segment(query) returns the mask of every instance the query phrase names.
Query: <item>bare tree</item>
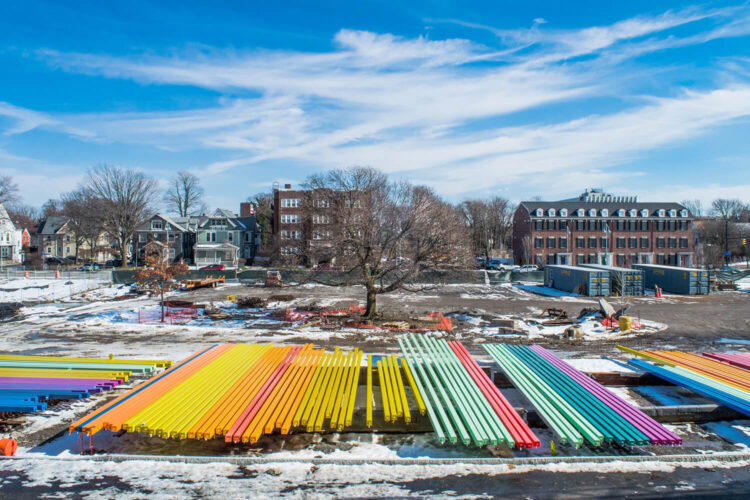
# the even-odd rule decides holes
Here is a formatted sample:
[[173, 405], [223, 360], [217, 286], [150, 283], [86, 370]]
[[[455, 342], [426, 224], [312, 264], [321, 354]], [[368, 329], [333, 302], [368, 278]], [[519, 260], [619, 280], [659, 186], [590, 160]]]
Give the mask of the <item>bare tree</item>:
[[63, 208], [62, 212], [68, 219], [73, 235], [76, 246], [75, 258], [78, 259], [80, 248], [84, 242], [88, 244], [91, 261], [95, 260], [98, 241], [104, 231], [106, 220], [104, 215], [107, 204], [101, 199], [95, 196], [91, 190], [81, 187], [71, 192], [66, 193], [61, 197]]
[[508, 245], [512, 229], [513, 205], [506, 199], [498, 197], [487, 200], [467, 200], [461, 203], [458, 207], [471, 233], [473, 247], [476, 254], [483, 255], [486, 262], [491, 256], [492, 250], [497, 249], [501, 250]]
[[62, 204], [60, 200], [54, 199], [49, 199], [42, 205], [41, 210], [43, 218], [46, 218], [54, 216], [60, 215], [62, 211]]
[[206, 211], [206, 206], [203, 200], [204, 191], [199, 182], [199, 178], [193, 174], [187, 171], [179, 171], [172, 180], [169, 187], [165, 193], [165, 199], [168, 210], [182, 217], [186, 217], [190, 215], [202, 213]]
[[23, 227], [30, 228], [37, 225], [41, 218], [41, 214], [40, 210], [32, 206], [18, 203], [13, 203], [6, 207], [9, 216], [17, 228]]
[[526, 264], [536, 264], [532, 260], [532, 241], [531, 236], [525, 235], [521, 242], [522, 258], [522, 262]]
[[16, 183], [14, 182], [12, 176], [4, 175], [0, 177], [0, 203], [6, 204], [10, 203], [14, 203], [19, 201], [19, 189]]
[[[415, 291], [418, 287], [410, 286], [410, 281], [422, 270], [467, 262], [471, 254], [465, 227], [458, 212], [439, 198], [427, 187], [412, 185], [406, 182], [389, 182], [385, 174], [371, 168], [354, 167], [311, 176], [305, 185], [313, 199], [312, 207], [317, 205], [327, 218], [319, 229], [313, 229], [313, 240], [307, 250], [308, 256], [320, 260], [324, 259], [343, 267], [347, 277], [363, 285], [366, 290], [366, 317], [371, 318], [377, 315], [377, 295], [400, 289]], [[341, 277], [332, 281], [322, 273], [313, 272], [313, 280], [326, 284], [341, 284]]]
[[745, 205], [740, 199], [726, 199], [721, 198], [713, 200], [712, 204], [712, 209], [711, 211], [713, 215], [721, 219], [739, 219], [743, 214], [746, 209]]
[[700, 199], [695, 199], [691, 200], [683, 200], [681, 203], [684, 207], [688, 209], [691, 214], [695, 217], [700, 217], [704, 216], [704, 209], [702, 203]]
[[114, 166], [100, 165], [89, 171], [87, 182], [84, 188], [90, 191], [91, 195], [101, 200], [103, 208], [104, 224], [106, 231], [117, 239], [123, 264], [127, 262], [128, 248], [138, 225], [152, 213], [157, 194], [156, 182], [142, 173], [132, 170]]
[[166, 247], [157, 241], [152, 241], [145, 247], [145, 268], [134, 275], [136, 281], [143, 284], [153, 292], [160, 294], [161, 314], [161, 322], [164, 322], [164, 293], [176, 287], [177, 285], [175, 279], [180, 275], [185, 274], [188, 270], [188, 266], [181, 260], [175, 263], [171, 263], [166, 252]]

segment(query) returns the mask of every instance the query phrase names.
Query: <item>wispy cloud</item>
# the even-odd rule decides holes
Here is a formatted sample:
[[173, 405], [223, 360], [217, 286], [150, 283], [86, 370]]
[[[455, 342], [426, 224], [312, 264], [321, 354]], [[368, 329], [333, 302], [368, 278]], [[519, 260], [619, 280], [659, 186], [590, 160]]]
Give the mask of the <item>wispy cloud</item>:
[[[39, 127], [53, 128], [95, 140], [149, 145], [169, 151], [205, 150], [223, 152], [219, 160], [192, 168], [214, 175], [271, 161], [293, 161], [316, 169], [352, 165], [370, 165], [432, 184], [445, 193], [458, 194], [525, 184], [551, 190], [593, 180], [605, 183], [621, 173], [618, 168], [648, 151], [680, 143], [750, 115], [750, 86], [740, 58], [723, 66], [713, 85], [696, 92], [669, 83], [668, 69], [660, 93], [628, 92], [633, 73], [663, 71], [658, 67], [640, 68], [635, 59], [647, 53], [703, 43], [714, 39], [750, 35], [750, 12], [744, 7], [709, 10], [696, 8], [622, 20], [608, 25], [572, 30], [553, 29], [544, 19], [535, 19], [529, 29], [506, 30], [458, 21], [462, 26], [491, 30], [500, 40], [495, 47], [460, 38], [435, 40], [422, 36], [414, 38], [343, 29], [332, 38], [332, 50], [321, 52], [266, 50], [185, 50], [166, 55], [115, 56], [41, 50], [36, 54], [53, 67], [69, 72], [132, 80], [145, 85], [190, 85], [226, 94], [213, 107], [172, 112], [45, 114], [0, 105], [0, 113], [13, 118], [16, 125], [4, 133], [17, 133]], [[606, 97], [618, 104], [592, 114], [572, 105]], [[567, 112], [542, 114], [535, 110], [567, 105]]]

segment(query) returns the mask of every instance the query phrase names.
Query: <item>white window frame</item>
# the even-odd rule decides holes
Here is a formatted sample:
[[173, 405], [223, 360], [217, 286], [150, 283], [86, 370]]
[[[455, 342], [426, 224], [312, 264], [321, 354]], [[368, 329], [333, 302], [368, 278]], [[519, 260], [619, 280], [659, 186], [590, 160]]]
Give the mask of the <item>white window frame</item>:
[[671, 209], [669, 212], [669, 217], [676, 217], [677, 215], [677, 211], [675, 209]]
[[549, 210], [548, 208], [548, 216], [553, 217], [554, 217], [556, 212], [554, 208], [550, 208]]
[[649, 214], [648, 209], [642, 209], [640, 213], [641, 215], [641, 217], [648, 217]]
[[596, 209], [592, 209], [594, 208], [590, 209], [589, 210], [589, 217], [596, 217]]
[[636, 217], [637, 215], [637, 211], [634, 209], [630, 209], [628, 213], [629, 217]]
[[301, 222], [301, 218], [300, 214], [281, 214], [281, 223], [284, 224], [298, 224]]
[[601, 216], [604, 217], [608, 217], [608, 209], [602, 209], [601, 212]]
[[297, 208], [301, 206], [301, 200], [298, 198], [283, 198], [281, 201], [281, 207], [284, 208]]
[[580, 208], [578, 209], [577, 209], [576, 213], [578, 217], [584, 217], [585, 213], [584, 209]]
[[543, 210], [541, 208], [537, 208], [539, 209], [536, 209], [536, 216], [538, 217], [542, 217], [543, 215]]
[[163, 228], [163, 224], [161, 220], [152, 220], [151, 223], [151, 230], [162, 230]]
[[684, 209], [683, 208], [680, 212], [680, 216], [683, 217], [688, 217], [688, 210]]
[[618, 217], [625, 217], [625, 210], [623, 209], [619, 209], [617, 213]]
[[659, 209], [657, 213], [657, 216], [660, 217], [665, 217], [665, 210], [663, 209]]
[[565, 217], [569, 214], [568, 213], [567, 209], [563, 208], [564, 209], [560, 209], [560, 215], [561, 217]]

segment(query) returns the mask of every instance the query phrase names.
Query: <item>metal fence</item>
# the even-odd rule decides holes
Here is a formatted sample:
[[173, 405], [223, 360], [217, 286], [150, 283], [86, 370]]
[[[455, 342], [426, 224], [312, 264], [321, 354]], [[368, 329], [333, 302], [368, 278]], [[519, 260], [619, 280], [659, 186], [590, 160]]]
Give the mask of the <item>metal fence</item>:
[[0, 279], [6, 279], [10, 280], [15, 279], [66, 279], [108, 281], [112, 281], [112, 271], [103, 270], [95, 271], [61, 270], [31, 270], [5, 269], [0, 271]]

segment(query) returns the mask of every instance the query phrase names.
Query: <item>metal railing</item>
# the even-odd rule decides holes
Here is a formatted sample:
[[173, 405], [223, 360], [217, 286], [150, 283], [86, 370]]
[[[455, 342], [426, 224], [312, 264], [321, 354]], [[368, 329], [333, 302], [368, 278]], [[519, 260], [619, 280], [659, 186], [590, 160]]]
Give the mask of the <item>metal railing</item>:
[[0, 279], [58, 279], [81, 279], [101, 281], [112, 281], [112, 270], [85, 271], [73, 270], [32, 270], [4, 269], [0, 271]]

